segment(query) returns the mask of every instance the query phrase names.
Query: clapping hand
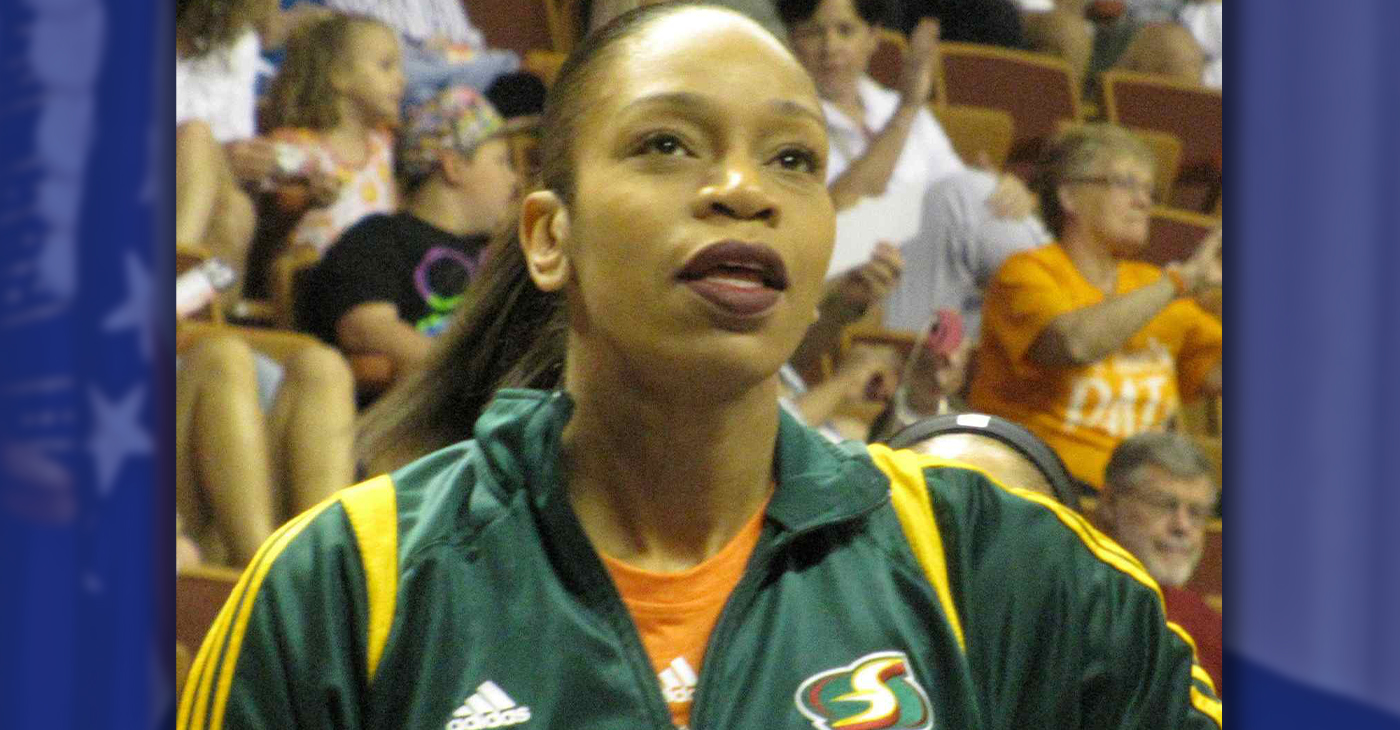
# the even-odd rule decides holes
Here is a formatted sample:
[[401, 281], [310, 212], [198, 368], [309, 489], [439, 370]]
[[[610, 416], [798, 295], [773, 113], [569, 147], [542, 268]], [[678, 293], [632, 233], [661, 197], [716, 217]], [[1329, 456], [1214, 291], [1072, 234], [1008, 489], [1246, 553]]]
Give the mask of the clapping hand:
[[899, 85], [902, 103], [906, 105], [922, 105], [928, 102], [932, 92], [935, 70], [937, 63], [937, 51], [940, 29], [937, 19], [923, 18], [916, 26], [910, 36], [908, 49], [904, 55]]
[[871, 305], [884, 299], [898, 282], [902, 274], [903, 260], [899, 249], [888, 242], [879, 242], [869, 261], [841, 277], [837, 282], [833, 293], [850, 319], [855, 319], [863, 315]]
[[1189, 293], [1195, 294], [1211, 287], [1221, 286], [1223, 281], [1223, 266], [1222, 255], [1223, 229], [1218, 226], [1206, 236], [1191, 257], [1177, 269], [1185, 283]]

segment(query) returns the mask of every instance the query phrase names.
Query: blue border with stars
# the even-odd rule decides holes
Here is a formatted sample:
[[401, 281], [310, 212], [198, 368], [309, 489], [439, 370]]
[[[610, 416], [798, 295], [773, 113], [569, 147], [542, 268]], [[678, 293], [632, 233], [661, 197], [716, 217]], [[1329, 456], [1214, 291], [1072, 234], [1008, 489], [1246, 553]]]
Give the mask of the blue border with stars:
[[170, 4], [95, 0], [28, 0], [0, 4], [0, 264], [0, 552], [0, 725], [7, 728], [148, 728], [168, 723], [172, 696], [170, 640], [170, 528], [171, 498], [157, 487], [157, 414], [170, 411], [168, 376], [170, 339], [157, 337], [156, 282], [167, 263], [152, 260], [156, 239], [169, 237], [155, 224], [164, 182], [158, 176], [170, 130], [153, 128], [171, 116], [159, 110], [170, 65], [156, 63], [167, 46]]

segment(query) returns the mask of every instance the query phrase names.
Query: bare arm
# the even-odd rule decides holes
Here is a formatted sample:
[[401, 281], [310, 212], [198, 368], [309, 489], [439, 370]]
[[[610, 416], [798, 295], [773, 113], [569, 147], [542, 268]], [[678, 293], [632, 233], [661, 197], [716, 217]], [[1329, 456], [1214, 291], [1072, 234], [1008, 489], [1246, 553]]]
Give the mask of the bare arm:
[[897, 283], [902, 273], [903, 261], [899, 249], [888, 242], [880, 242], [868, 262], [843, 276], [828, 283], [818, 307], [818, 319], [809, 328], [790, 361], [801, 371], [813, 371], [822, 356], [836, 351], [845, 328], [861, 318], [871, 306], [885, 298]]
[[883, 195], [906, 141], [917, 112], [917, 107], [901, 102], [894, 115], [875, 137], [863, 155], [853, 161], [847, 169], [830, 184], [830, 191], [835, 208], [839, 211], [850, 207], [857, 203], [861, 197]]
[[792, 400], [807, 423], [814, 426], [824, 423], [835, 415], [846, 404], [860, 403], [872, 399], [877, 401], [887, 399], [894, 388], [898, 376], [887, 354], [876, 351], [859, 350], [829, 378]]
[[340, 348], [349, 353], [379, 353], [388, 356], [393, 364], [396, 377], [415, 369], [422, 363], [429, 351], [432, 340], [399, 318], [398, 308], [391, 302], [380, 301], [358, 304], [340, 317], [335, 326], [337, 343]]
[[1217, 229], [1205, 239], [1191, 258], [1185, 263], [1167, 267], [1180, 276], [1185, 286], [1185, 292], [1178, 292], [1172, 278], [1166, 275], [1154, 282], [1128, 293], [1107, 297], [1100, 303], [1064, 314], [1051, 321], [1027, 351], [1027, 356], [1038, 365], [1051, 367], [1083, 365], [1095, 362], [1118, 350], [1136, 333], [1180, 295], [1191, 294], [1221, 281], [1222, 271], [1220, 259], [1221, 231]]
[[1118, 350], [1135, 334], [1176, 298], [1175, 285], [1165, 276], [1159, 280], [1128, 293], [1108, 297], [1097, 304], [1064, 314], [1051, 321], [1027, 351], [1027, 356], [1038, 365], [1057, 367], [1083, 365], [1095, 362]]
[[918, 111], [924, 107], [931, 94], [939, 28], [936, 21], [924, 18], [912, 32], [909, 50], [905, 56], [900, 83], [901, 100], [895, 113], [874, 138], [863, 155], [853, 161], [847, 169], [831, 183], [830, 190], [836, 210], [842, 210], [856, 203], [860, 197], [880, 195], [884, 192], [911, 130]]

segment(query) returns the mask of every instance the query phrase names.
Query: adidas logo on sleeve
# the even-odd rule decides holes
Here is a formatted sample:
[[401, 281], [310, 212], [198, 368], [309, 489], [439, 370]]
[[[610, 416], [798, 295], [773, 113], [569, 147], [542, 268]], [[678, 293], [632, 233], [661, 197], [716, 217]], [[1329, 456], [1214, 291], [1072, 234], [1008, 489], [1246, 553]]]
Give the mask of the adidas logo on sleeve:
[[687, 703], [692, 701], [698, 680], [694, 670], [683, 657], [677, 657], [663, 670], [658, 675], [663, 695], [667, 702], [672, 704]]
[[481, 730], [514, 726], [528, 721], [531, 716], [529, 706], [519, 706], [495, 683], [488, 680], [477, 687], [476, 692], [467, 698], [453, 713], [453, 717], [445, 726], [446, 730]]

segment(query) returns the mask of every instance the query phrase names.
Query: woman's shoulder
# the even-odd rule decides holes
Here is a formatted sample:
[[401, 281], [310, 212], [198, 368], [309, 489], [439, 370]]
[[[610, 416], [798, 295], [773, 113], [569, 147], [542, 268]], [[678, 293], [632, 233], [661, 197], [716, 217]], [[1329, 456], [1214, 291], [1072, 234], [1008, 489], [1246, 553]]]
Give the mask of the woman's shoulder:
[[388, 475], [394, 486], [397, 519], [401, 538], [400, 553], [406, 560], [422, 548], [444, 541], [459, 541], [468, 539], [484, 526], [504, 514], [506, 501], [492, 485], [478, 442], [468, 440], [440, 449], [418, 459]]
[[1074, 270], [1074, 265], [1060, 246], [1053, 242], [1015, 252], [1005, 259], [994, 276], [995, 280], [1014, 279], [1027, 273], [1042, 274], [1049, 273], [1053, 275], [1067, 273]]
[[978, 562], [982, 556], [1036, 553], [1038, 561], [1021, 561], [1021, 567], [1045, 566], [1054, 563], [1128, 574], [1130, 578], [1141, 578], [1141, 570], [1079, 512], [1042, 493], [1003, 482], [978, 465], [906, 451], [885, 451], [873, 454], [882, 471], [891, 474], [896, 510], [900, 502], [898, 491], [918, 492], [949, 552]]
[[378, 475], [342, 490], [296, 520], [305, 524], [289, 540], [292, 553], [338, 551], [348, 548], [362, 560], [373, 559], [372, 553], [389, 551], [402, 566], [425, 547], [448, 540], [469, 539], [474, 532], [497, 515], [500, 500], [492, 500], [493, 490], [481, 488], [481, 466], [475, 442], [463, 441], [427, 455], [391, 473]]

